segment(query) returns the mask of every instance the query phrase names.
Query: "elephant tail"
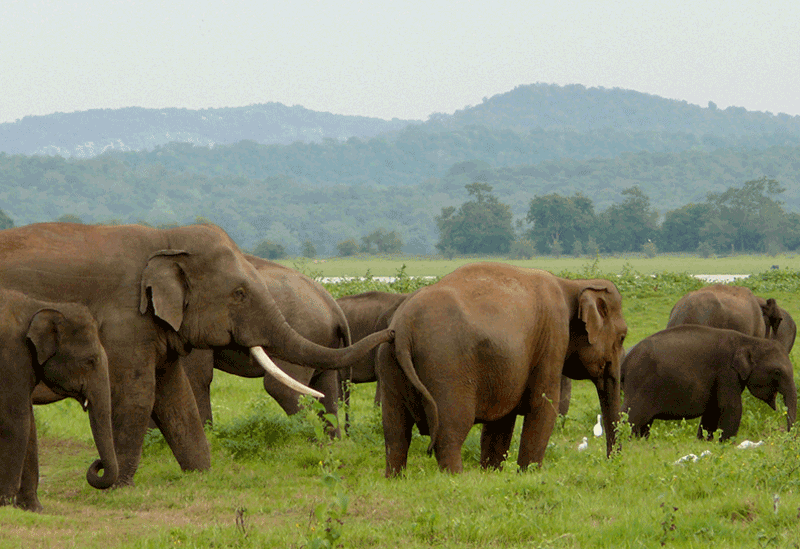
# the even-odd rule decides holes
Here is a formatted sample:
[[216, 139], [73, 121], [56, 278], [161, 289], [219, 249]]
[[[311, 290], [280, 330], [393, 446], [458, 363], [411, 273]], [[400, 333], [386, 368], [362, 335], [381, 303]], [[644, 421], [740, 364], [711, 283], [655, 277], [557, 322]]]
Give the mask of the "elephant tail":
[[403, 325], [397, 328], [394, 344], [396, 360], [406, 376], [411, 383], [420, 393], [423, 397], [423, 407], [426, 418], [431, 441], [427, 450], [428, 456], [433, 453], [438, 432], [438, 407], [433, 397], [420, 379], [414, 366], [411, 353], [412, 343], [412, 335], [409, 325]]

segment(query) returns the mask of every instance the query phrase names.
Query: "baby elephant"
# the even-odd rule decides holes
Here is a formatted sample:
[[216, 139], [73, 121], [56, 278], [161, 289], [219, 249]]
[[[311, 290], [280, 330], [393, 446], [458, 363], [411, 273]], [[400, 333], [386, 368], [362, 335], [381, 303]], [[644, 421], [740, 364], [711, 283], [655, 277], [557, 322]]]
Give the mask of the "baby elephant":
[[709, 434], [721, 428], [721, 440], [737, 435], [742, 413], [741, 395], [745, 387], [755, 396], [775, 409], [777, 393], [783, 396], [787, 409], [787, 421], [789, 430], [796, 419], [797, 395], [792, 365], [784, 348], [776, 341], [745, 335], [737, 331], [696, 325], [683, 325], [664, 330], [645, 338], [629, 351], [622, 365], [622, 379], [624, 394], [623, 410], [627, 411], [634, 435], [647, 436], [654, 419], [677, 419], [702, 417], [698, 437], [702, 438], [703, 429]]
[[32, 404], [32, 392], [38, 382], [42, 382], [55, 394], [77, 399], [88, 413], [91, 427], [100, 458], [93, 463], [87, 472], [87, 481], [95, 488], [106, 489], [116, 481], [118, 469], [112, 434], [110, 392], [107, 355], [99, 340], [98, 325], [86, 307], [77, 304], [41, 302], [15, 291], [0, 289], [0, 417], [0, 505], [13, 504], [26, 510], [41, 511], [37, 494], [38, 482], [38, 450]]

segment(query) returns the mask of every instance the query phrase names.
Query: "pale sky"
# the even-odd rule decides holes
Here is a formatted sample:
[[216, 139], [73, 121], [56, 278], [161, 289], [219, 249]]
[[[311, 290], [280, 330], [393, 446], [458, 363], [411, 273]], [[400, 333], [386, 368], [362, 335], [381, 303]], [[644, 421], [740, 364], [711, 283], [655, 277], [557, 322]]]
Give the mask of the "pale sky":
[[0, 20], [0, 122], [11, 122], [24, 116], [134, 106], [150, 108], [181, 107], [193, 109], [275, 102], [339, 114], [424, 120], [433, 112], [450, 113], [517, 86], [540, 82], [629, 89], [705, 106], [712, 100], [720, 108], [736, 106], [752, 110], [800, 115], [800, 3], [796, 1], [627, 1], [478, 1], [430, 0], [409, 2], [204, 0], [4, 0]]

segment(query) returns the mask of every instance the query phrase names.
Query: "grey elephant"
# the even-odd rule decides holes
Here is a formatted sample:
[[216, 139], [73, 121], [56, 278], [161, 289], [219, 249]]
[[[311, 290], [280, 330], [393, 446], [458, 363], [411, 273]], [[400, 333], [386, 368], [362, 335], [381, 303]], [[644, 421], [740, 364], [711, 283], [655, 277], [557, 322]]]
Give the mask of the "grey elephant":
[[774, 323], [775, 301], [759, 300], [749, 288], [722, 284], [714, 284], [684, 295], [672, 308], [666, 328], [669, 328], [685, 324], [694, 324], [736, 330], [744, 334], [762, 338], [767, 336], [767, 327]]
[[765, 299], [756, 295], [757, 300], [764, 314], [765, 325], [768, 325], [772, 333], [766, 335], [781, 343], [787, 351], [787, 353], [791, 353], [796, 336], [797, 331], [795, 322], [790, 314], [776, 303], [774, 299]]
[[688, 419], [701, 417], [698, 437], [702, 438], [703, 432], [714, 433], [718, 428], [722, 430], [721, 439], [725, 440], [737, 434], [742, 416], [742, 393], [745, 387], [775, 410], [777, 393], [782, 395], [787, 406], [787, 426], [790, 430], [796, 418], [797, 395], [792, 365], [783, 346], [776, 341], [745, 335], [738, 331], [697, 325], [684, 325], [663, 330], [642, 340], [627, 353], [622, 366], [624, 397], [622, 409], [627, 412], [635, 435], [647, 436], [654, 419]]
[[[337, 299], [337, 303], [345, 315], [353, 342], [359, 341], [371, 334], [387, 328], [394, 313], [410, 294], [375, 291], [370, 291], [354, 295], [344, 296]], [[363, 357], [348, 370], [339, 370], [338, 374], [344, 401], [349, 404], [349, 389], [347, 381], [354, 383], [365, 383], [377, 381], [375, 366], [376, 349]], [[380, 390], [378, 385], [374, 399], [375, 403], [379, 403], [380, 397]]]
[[268, 358], [264, 351], [296, 364], [312, 364], [317, 368], [346, 368], [374, 346], [393, 337], [388, 331], [373, 335], [352, 346], [340, 349], [324, 348], [304, 338], [289, 326], [256, 270], [223, 229], [209, 224], [162, 229], [132, 225], [110, 226], [44, 222], [0, 231], [0, 285], [27, 293], [36, 299], [73, 302], [85, 305], [98, 322], [100, 339], [108, 357], [114, 442], [119, 468], [116, 485], [132, 484], [149, 420], [153, 418], [183, 470], [206, 470], [211, 466], [210, 451], [189, 381], [177, 359], [194, 348], [249, 350], [278, 375], [285, 375]]
[[[350, 335], [346, 318], [335, 300], [318, 282], [298, 271], [255, 256], [247, 255], [247, 259], [254, 267], [289, 325], [302, 336], [319, 345], [332, 348], [350, 346]], [[197, 349], [180, 360], [190, 382], [203, 423], [212, 421], [210, 390], [214, 368], [239, 376], [251, 378], [262, 377], [265, 389], [289, 415], [299, 412], [299, 398], [301, 393], [287, 386], [273, 377], [245, 351], [233, 349], [203, 350]], [[324, 394], [321, 399], [327, 413], [338, 414], [339, 389], [337, 371], [293, 364], [280, 359], [275, 359], [277, 366], [294, 379]], [[334, 435], [339, 434], [337, 428], [330, 432]], [[360, 365], [364, 358], [352, 363]]]
[[386, 476], [398, 475], [405, 467], [414, 423], [432, 439], [428, 451], [435, 453], [440, 468], [452, 472], [462, 472], [461, 447], [474, 423], [483, 423], [481, 438], [481, 466], [499, 468], [508, 453], [517, 415], [525, 416], [517, 464], [522, 468], [541, 462], [557, 416], [562, 373], [573, 379], [592, 379], [599, 397], [609, 455], [615, 446], [615, 427], [620, 411], [620, 360], [627, 327], [622, 314], [622, 299], [615, 285], [607, 280], [567, 280], [543, 271], [496, 263], [477, 263], [461, 267], [430, 286], [421, 289], [407, 299], [394, 314], [389, 327], [395, 331], [395, 342], [378, 347], [377, 371], [380, 382], [386, 457]]
[[107, 489], [117, 480], [118, 464], [114, 449], [111, 419], [111, 400], [107, 356], [100, 342], [97, 323], [86, 307], [77, 304], [44, 302], [15, 291], [0, 289], [0, 353], [2, 357], [0, 363], [0, 505], [11, 503], [23, 509], [38, 511], [42, 509], [37, 493], [39, 475], [37, 435], [32, 406], [32, 393], [37, 382], [42, 382], [61, 396], [75, 398], [88, 413], [91, 429], [100, 457], [88, 469], [86, 477], [89, 484], [98, 489]]

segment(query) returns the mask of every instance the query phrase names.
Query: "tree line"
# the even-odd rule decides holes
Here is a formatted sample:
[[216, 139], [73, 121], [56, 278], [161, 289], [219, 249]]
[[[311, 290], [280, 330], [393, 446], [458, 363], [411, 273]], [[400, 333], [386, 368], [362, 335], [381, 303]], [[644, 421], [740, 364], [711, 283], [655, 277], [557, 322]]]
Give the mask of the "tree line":
[[444, 207], [437, 219], [440, 236], [436, 249], [445, 254], [508, 254], [514, 257], [531, 257], [536, 254], [554, 255], [641, 252], [651, 255], [661, 252], [694, 252], [703, 255], [735, 253], [777, 253], [800, 248], [800, 214], [785, 212], [778, 197], [786, 190], [776, 180], [763, 177], [720, 192], [708, 193], [705, 200], [668, 211], [661, 220], [646, 194], [637, 185], [623, 190], [624, 200], [596, 213], [592, 200], [579, 192], [566, 196], [556, 193], [538, 196], [530, 200], [526, 217], [513, 226], [510, 207], [496, 199], [489, 184], [475, 182], [465, 187], [473, 199], [456, 208]]

